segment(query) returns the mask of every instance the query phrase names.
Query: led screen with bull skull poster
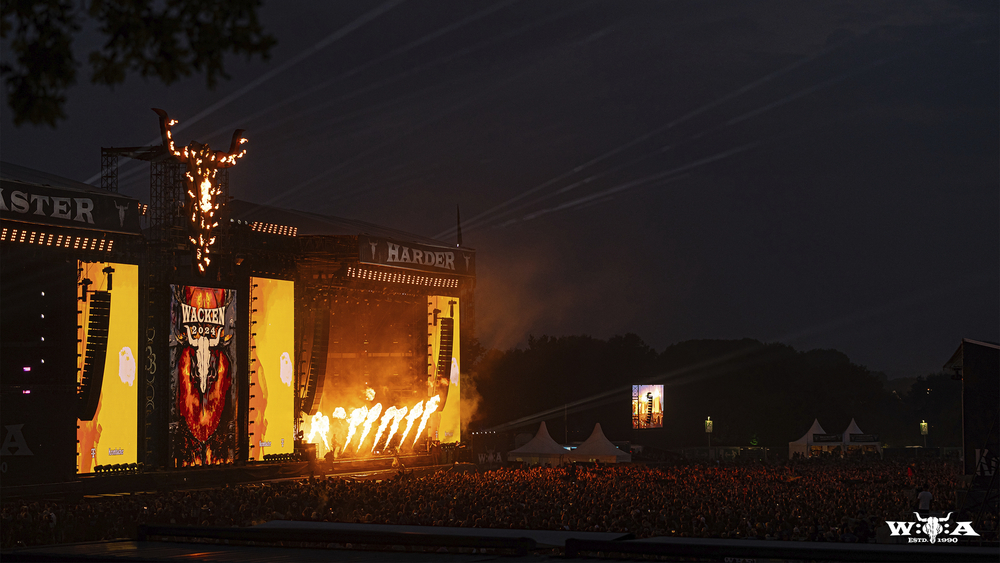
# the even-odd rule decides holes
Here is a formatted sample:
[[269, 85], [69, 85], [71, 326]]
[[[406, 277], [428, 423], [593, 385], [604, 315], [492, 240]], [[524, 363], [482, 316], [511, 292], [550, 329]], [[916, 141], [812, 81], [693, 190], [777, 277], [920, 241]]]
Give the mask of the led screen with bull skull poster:
[[234, 461], [237, 447], [236, 322], [236, 291], [227, 289], [171, 285], [171, 314], [170, 359], [171, 376], [170, 439], [171, 458], [176, 467], [220, 464]]

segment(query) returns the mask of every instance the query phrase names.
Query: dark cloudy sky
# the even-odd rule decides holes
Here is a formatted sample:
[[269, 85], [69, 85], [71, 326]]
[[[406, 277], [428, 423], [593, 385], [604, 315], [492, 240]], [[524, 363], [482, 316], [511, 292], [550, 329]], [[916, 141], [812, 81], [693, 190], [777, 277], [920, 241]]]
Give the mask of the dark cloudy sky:
[[[657, 349], [684, 339], [748, 337], [806, 348], [837, 348], [861, 364], [894, 376], [927, 374], [940, 368], [963, 338], [1000, 341], [1000, 136], [998, 132], [998, 10], [993, 2], [832, 2], [575, 1], [409, 2], [268, 2], [260, 16], [279, 42], [270, 61], [229, 60], [232, 79], [211, 92], [198, 77], [167, 87], [135, 77], [113, 90], [81, 84], [69, 91], [68, 119], [55, 129], [12, 126], [4, 98], [0, 147], [3, 160], [88, 182], [100, 171], [99, 147], [149, 144], [158, 136], [155, 106], [181, 121], [174, 138], [225, 147], [234, 128], [246, 128], [250, 153], [232, 172], [234, 194], [241, 199], [360, 219], [454, 242], [455, 204], [461, 204], [465, 244], [478, 249], [477, 329], [484, 344], [505, 347], [524, 342], [529, 334], [609, 336], [633, 331]], [[148, 202], [148, 171], [126, 166], [121, 191]], [[98, 39], [85, 33], [76, 44], [81, 62]]]

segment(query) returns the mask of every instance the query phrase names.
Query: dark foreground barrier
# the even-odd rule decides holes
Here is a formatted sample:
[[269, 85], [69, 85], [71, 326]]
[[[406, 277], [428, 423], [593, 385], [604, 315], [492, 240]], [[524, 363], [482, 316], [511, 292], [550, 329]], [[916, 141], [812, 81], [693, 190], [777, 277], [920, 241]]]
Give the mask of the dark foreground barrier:
[[841, 562], [862, 561], [896, 562], [935, 561], [949, 562], [960, 561], [976, 562], [981, 561], [996, 562], [1000, 551], [995, 547], [971, 547], [951, 545], [893, 545], [740, 540], [716, 540], [677, 538], [657, 538], [653, 540], [617, 541], [603, 541], [568, 539], [565, 545], [565, 558], [570, 559], [589, 557], [649, 559], [658, 557], [674, 559], [681, 557], [748, 561], [753, 560], [833, 561]]
[[447, 535], [428, 533], [409, 533], [355, 530], [318, 530], [314, 529], [199, 527], [168, 525], [143, 525], [138, 527], [138, 541], [162, 541], [210, 543], [223, 543], [229, 545], [240, 545], [302, 547], [317, 547], [395, 551], [416, 548], [435, 550], [443, 548], [490, 550], [502, 554], [524, 556], [537, 547], [534, 539], [521, 537], [517, 538], [481, 536]]

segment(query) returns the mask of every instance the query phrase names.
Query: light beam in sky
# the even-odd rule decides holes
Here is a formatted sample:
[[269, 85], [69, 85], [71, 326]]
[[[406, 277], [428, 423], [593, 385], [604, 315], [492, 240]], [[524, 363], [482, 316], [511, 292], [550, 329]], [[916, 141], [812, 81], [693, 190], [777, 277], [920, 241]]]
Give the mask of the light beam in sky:
[[[496, 213], [528, 196], [538, 192], [594, 165], [604, 161], [657, 135], [723, 104], [821, 57], [843, 45], [846, 40], [834, 43], [813, 54], [755, 80], [711, 102], [684, 114], [671, 121], [610, 150], [545, 182], [527, 190], [468, 219], [463, 225], [463, 229], [469, 229], [489, 220]], [[433, 236], [442, 240], [455, 234], [457, 227], [451, 227]]]

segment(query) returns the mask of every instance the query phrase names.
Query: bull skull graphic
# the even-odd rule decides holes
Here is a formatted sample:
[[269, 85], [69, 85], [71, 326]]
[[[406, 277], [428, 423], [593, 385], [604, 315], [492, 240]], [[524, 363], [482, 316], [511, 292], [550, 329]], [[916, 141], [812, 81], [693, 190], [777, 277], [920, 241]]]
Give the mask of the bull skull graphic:
[[200, 391], [204, 394], [207, 389], [208, 377], [212, 348], [218, 346], [223, 330], [212, 330], [212, 336], [204, 335], [192, 334], [192, 325], [186, 325], [186, 330], [188, 341], [196, 350], [197, 366], [200, 387]]
[[919, 514], [915, 512], [916, 519], [923, 524], [922, 529], [925, 534], [929, 537], [929, 543], [934, 544], [938, 535], [945, 531], [942, 523], [950, 519], [952, 512], [949, 512], [947, 516], [943, 518], [939, 518], [932, 516], [925, 518], [921, 518]]
[[[205, 393], [208, 387], [211, 364], [211, 351], [222, 343], [227, 345], [233, 334], [227, 334], [224, 325], [204, 325], [196, 323], [189, 323], [184, 326], [185, 332], [177, 335], [178, 341], [189, 345], [195, 349], [197, 376], [201, 393]], [[185, 303], [183, 290], [178, 286], [174, 288], [175, 298], [178, 303]], [[227, 309], [232, 301], [234, 292], [226, 290], [223, 308]]]
[[126, 215], [127, 205], [119, 205], [116, 201], [114, 204], [118, 211], [119, 215], [120, 223], [120, 227], [124, 227], [125, 213]]

